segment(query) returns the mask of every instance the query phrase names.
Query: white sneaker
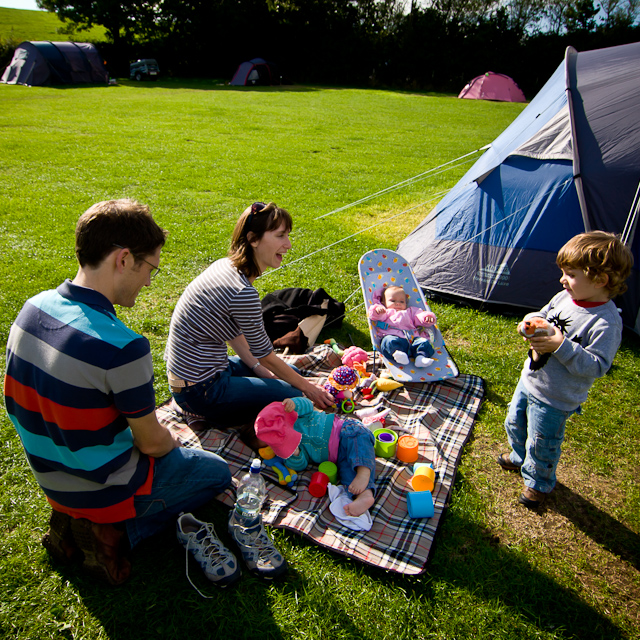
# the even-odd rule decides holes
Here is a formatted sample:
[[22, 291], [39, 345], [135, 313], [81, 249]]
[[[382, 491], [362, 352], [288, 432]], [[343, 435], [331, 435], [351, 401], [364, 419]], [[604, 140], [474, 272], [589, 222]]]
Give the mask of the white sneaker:
[[409, 358], [407, 354], [399, 350], [396, 350], [393, 354], [393, 358], [396, 363], [400, 364], [405, 365], [409, 363]]
[[433, 358], [429, 358], [419, 355], [415, 357], [415, 363], [416, 367], [422, 368], [430, 366], [434, 361], [434, 359]]
[[187, 576], [193, 587], [197, 589], [189, 577], [188, 568], [188, 556], [190, 552], [201, 567], [209, 580], [224, 588], [240, 578], [241, 571], [236, 558], [221, 542], [216, 535], [212, 524], [199, 521], [191, 513], [179, 515], [176, 526], [177, 539], [186, 549], [186, 566]]
[[262, 518], [260, 514], [252, 523], [244, 523], [241, 517], [238, 517], [234, 508], [232, 508], [229, 516], [228, 531], [241, 552], [243, 559], [250, 571], [266, 579], [271, 579], [279, 576], [289, 569], [286, 561], [267, 534], [262, 523]]

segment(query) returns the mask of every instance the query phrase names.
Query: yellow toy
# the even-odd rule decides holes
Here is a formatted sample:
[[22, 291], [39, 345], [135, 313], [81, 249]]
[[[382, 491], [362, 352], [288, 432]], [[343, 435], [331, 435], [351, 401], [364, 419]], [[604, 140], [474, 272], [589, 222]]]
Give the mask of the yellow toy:
[[379, 391], [391, 391], [403, 387], [403, 384], [392, 379], [378, 378], [374, 384], [375, 388]]

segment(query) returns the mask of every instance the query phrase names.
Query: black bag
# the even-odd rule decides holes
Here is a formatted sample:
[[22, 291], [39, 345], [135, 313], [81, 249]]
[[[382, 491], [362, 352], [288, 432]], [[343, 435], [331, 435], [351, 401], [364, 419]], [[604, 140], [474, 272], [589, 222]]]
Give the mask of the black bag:
[[[331, 297], [324, 289], [320, 288], [313, 291], [309, 289], [297, 288], [287, 288], [270, 293], [264, 296], [261, 302], [264, 323], [266, 331], [271, 340], [274, 341], [297, 329], [299, 322], [305, 318], [315, 315], [327, 315], [326, 323], [334, 321], [333, 325], [340, 328], [345, 311], [345, 305]], [[325, 300], [329, 301], [326, 309], [321, 306]]]

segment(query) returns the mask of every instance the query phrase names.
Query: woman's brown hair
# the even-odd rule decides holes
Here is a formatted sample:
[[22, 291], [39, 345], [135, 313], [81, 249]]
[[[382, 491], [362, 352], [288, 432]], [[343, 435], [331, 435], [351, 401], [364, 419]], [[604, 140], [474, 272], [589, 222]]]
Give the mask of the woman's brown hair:
[[228, 255], [234, 266], [249, 278], [255, 278], [261, 275], [261, 270], [255, 258], [251, 242], [261, 239], [264, 233], [278, 229], [283, 223], [287, 232], [292, 231], [292, 219], [289, 213], [272, 202], [267, 204], [256, 202], [246, 209], [240, 217], [233, 230], [231, 246]]

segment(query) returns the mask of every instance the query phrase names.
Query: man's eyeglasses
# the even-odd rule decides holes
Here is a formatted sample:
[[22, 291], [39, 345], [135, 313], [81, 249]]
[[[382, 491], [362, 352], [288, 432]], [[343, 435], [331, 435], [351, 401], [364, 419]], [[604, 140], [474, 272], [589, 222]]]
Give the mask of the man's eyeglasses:
[[259, 202], [254, 202], [251, 206], [250, 214], [247, 217], [244, 229], [249, 230], [254, 216], [257, 213], [261, 212], [266, 206], [266, 204]]
[[[135, 254], [132, 251], [131, 254], [138, 260], [140, 260], [152, 267], [150, 274], [151, 279], [155, 278], [162, 269], [158, 266], [154, 265], [144, 258]], [[121, 249], [125, 249], [126, 247], [120, 245], [113, 242], [113, 246]]]

